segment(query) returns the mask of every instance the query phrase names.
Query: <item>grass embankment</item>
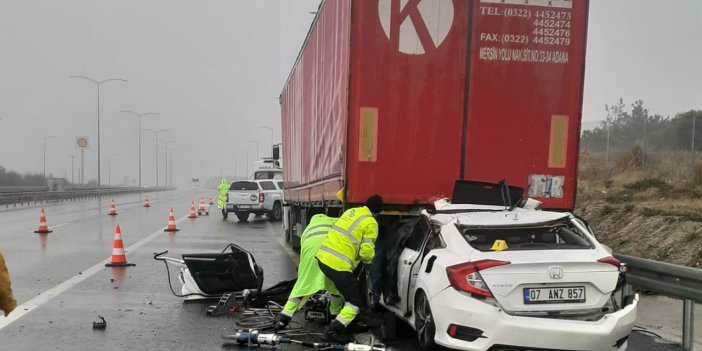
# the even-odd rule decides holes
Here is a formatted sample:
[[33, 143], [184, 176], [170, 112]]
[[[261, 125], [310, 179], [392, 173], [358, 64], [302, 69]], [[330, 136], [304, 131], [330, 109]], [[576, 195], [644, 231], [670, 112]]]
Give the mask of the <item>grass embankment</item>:
[[702, 165], [693, 165], [692, 155], [688, 152], [677, 151], [659, 152], [647, 155], [645, 163], [640, 150], [635, 149], [630, 152], [616, 154], [607, 165], [604, 155], [583, 153], [581, 157], [576, 212], [589, 220], [599, 239], [612, 248], [615, 252], [697, 267], [702, 264]]

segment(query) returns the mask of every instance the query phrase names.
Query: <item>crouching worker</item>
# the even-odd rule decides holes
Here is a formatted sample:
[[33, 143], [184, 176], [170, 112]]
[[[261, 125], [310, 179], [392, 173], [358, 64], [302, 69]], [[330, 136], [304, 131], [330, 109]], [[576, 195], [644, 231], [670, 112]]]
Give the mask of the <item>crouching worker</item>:
[[5, 315], [7, 315], [13, 311], [16, 307], [16, 301], [13, 296], [10, 282], [10, 278], [7, 267], [5, 263], [4, 258], [0, 251], [0, 307], [4, 312]]
[[374, 258], [375, 252], [374, 243], [378, 235], [378, 224], [375, 218], [382, 212], [383, 202], [379, 195], [373, 195], [367, 199], [365, 206], [350, 209], [344, 212], [340, 219], [334, 223], [316, 255], [320, 269], [334, 285], [344, 298], [345, 303], [339, 314], [325, 330], [322, 339], [331, 342], [347, 342], [348, 338], [343, 335], [346, 328], [358, 315], [362, 301], [358, 283], [353, 272], [360, 262], [369, 266]]
[[338, 218], [329, 217], [322, 214], [317, 214], [311, 218], [311, 220], [301, 237], [300, 261], [298, 271], [298, 278], [281, 313], [279, 314], [275, 328], [277, 330], [283, 329], [288, 325], [294, 314], [298, 309], [304, 306], [308, 298], [320, 291], [325, 290], [331, 294], [330, 315], [335, 316], [339, 313], [343, 306], [343, 300], [332, 284], [320, 270], [315, 257], [322, 243], [326, 238], [329, 230], [334, 223]]

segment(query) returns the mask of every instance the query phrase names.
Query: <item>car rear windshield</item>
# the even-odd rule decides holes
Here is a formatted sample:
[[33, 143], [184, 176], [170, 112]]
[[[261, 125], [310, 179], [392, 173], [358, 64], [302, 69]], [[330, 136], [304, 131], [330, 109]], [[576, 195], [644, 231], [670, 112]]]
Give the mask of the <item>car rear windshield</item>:
[[236, 181], [238, 182], [233, 182], [230, 187], [229, 190], [251, 190], [255, 191], [259, 190], [258, 185], [256, 182], [246, 181]]
[[260, 184], [262, 189], [265, 190], [277, 190], [273, 182], [271, 181], [262, 181], [258, 184]]
[[465, 240], [473, 247], [481, 251], [492, 251], [494, 246], [499, 240], [503, 240], [506, 244], [505, 251], [528, 250], [552, 250], [575, 249], [592, 249], [594, 245], [587, 236], [582, 233], [579, 229], [567, 222], [559, 222], [546, 225], [541, 225], [522, 227], [474, 227], [464, 226], [459, 228]]

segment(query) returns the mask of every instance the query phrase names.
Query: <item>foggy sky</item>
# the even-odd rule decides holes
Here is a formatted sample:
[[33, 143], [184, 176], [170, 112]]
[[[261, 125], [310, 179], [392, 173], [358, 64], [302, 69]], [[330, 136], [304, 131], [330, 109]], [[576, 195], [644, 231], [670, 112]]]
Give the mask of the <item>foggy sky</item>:
[[[86, 179], [96, 178], [96, 89], [91, 83], [67, 77], [83, 74], [97, 79], [124, 78], [128, 83], [108, 83], [101, 88], [102, 172], [103, 184], [108, 180], [108, 154], [112, 154], [112, 183], [120, 183], [125, 175], [137, 178], [137, 118], [118, 111], [159, 112], [161, 117], [144, 117], [143, 128], [171, 130], [160, 137], [165, 140], [173, 139], [175, 182], [184, 186], [191, 177], [219, 176], [221, 164], [225, 174], [234, 175], [235, 159], [239, 176], [244, 174], [246, 147], [250, 163], [256, 157], [256, 147], [246, 139], [259, 141], [261, 155], [270, 154], [270, 131], [256, 127], [263, 124], [276, 128], [274, 142], [280, 142], [280, 113], [277, 98], [285, 81], [318, 6], [319, 0], [114, 0], [6, 0], [0, 1], [0, 165], [22, 172], [42, 172], [43, 137], [56, 136], [48, 141], [47, 172], [71, 178], [71, 155], [80, 155], [75, 143], [76, 136], [88, 136], [92, 145], [86, 152]], [[641, 97], [651, 112], [666, 115], [701, 107], [702, 48], [699, 44], [702, 33], [702, 1], [692, 0], [661, 1], [647, 0], [591, 0], [584, 112], [585, 127], [592, 126], [592, 121], [604, 119], [603, 106], [622, 97], [629, 103]], [[143, 185], [155, 185], [155, 144], [153, 135], [143, 134]], [[164, 146], [160, 145], [160, 180], [163, 184]]]

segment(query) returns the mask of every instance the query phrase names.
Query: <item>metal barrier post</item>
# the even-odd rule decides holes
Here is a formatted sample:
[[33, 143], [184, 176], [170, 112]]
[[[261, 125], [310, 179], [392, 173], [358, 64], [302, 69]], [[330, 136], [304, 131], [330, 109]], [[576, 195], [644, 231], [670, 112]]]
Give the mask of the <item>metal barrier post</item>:
[[683, 309], [683, 343], [682, 341], [684, 351], [692, 351], [694, 346], [694, 301], [685, 298]]

